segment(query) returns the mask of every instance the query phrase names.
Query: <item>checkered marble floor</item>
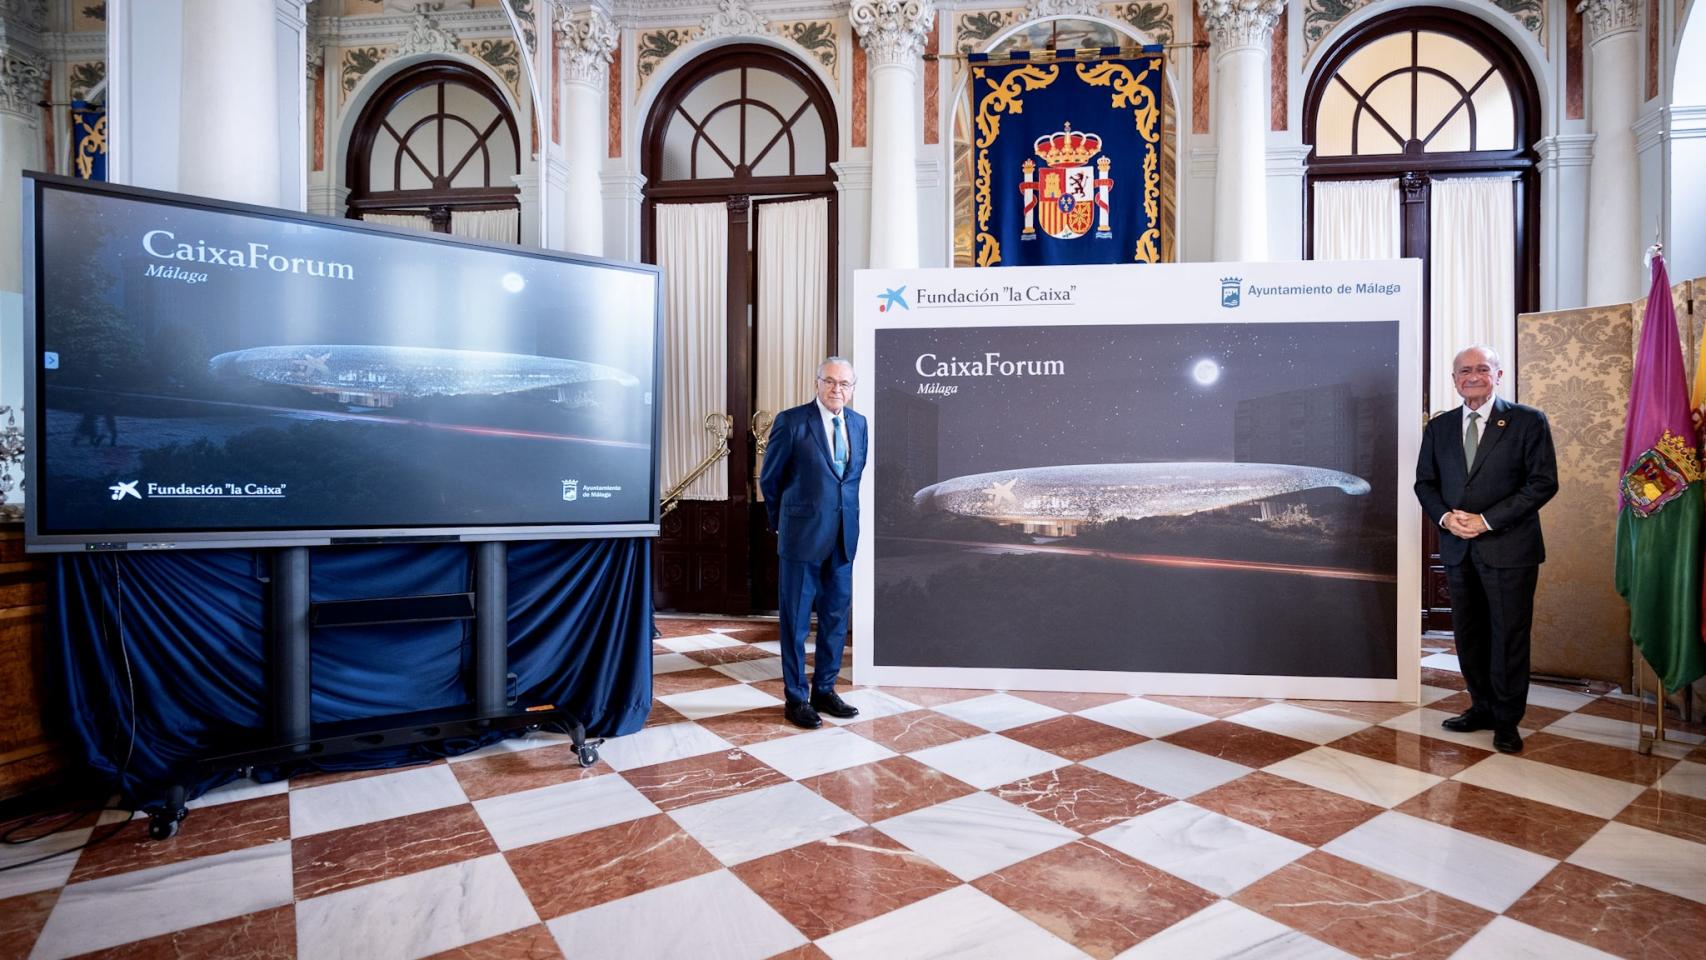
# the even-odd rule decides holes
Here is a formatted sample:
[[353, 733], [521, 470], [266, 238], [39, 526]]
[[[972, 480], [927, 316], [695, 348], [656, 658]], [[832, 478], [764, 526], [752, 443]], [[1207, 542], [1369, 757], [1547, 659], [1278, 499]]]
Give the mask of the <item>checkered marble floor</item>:
[[[1438, 723], [1467, 704], [1451, 653], [1432, 650], [1424, 662], [1424, 705], [846, 687], [861, 717], [808, 733], [785, 724], [774, 623], [662, 619], [653, 711], [645, 730], [607, 743], [595, 768], [581, 770], [564, 738], [537, 734], [429, 766], [230, 785], [197, 800], [178, 837], [155, 844], [137, 819], [109, 843], [0, 875], [0, 957], [395, 958], [731, 958], [1091, 957], [1478, 958], [1701, 957], [1706, 929], [1706, 729], [1684, 729], [1654, 757], [1637, 756], [1633, 701], [1535, 686], [1522, 756], [1494, 754], [1488, 734], [1450, 735]], [[0, 849], [0, 866], [48, 852], [40, 845]], [[89, 836], [88, 826], [52, 839], [69, 848]]]

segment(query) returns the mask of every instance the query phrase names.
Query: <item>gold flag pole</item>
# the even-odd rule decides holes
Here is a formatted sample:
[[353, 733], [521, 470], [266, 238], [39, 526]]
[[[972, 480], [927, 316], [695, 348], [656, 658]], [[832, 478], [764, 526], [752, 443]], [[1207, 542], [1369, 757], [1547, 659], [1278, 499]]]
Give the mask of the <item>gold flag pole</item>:
[[1160, 43], [1161, 51], [1148, 50], [1141, 46], [1127, 45], [1116, 48], [1106, 47], [1062, 48], [1072, 50], [1072, 56], [1056, 56], [1058, 50], [1054, 47], [1030, 50], [1018, 50], [1003, 54], [927, 53], [922, 56], [925, 61], [967, 61], [976, 56], [978, 62], [993, 65], [1005, 65], [1016, 62], [1030, 62], [1091, 61], [1111, 59], [1126, 59], [1146, 56], [1156, 58], [1164, 58], [1165, 51], [1180, 49], [1208, 49], [1208, 41]]

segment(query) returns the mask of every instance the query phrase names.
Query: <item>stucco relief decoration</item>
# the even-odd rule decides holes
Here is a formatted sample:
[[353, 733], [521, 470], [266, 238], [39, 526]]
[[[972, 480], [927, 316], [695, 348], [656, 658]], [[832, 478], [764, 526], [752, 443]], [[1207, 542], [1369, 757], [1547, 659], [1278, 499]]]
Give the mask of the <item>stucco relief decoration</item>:
[[34, 119], [39, 113], [38, 103], [42, 98], [46, 73], [41, 65], [33, 60], [13, 55], [0, 56], [0, 110], [21, 115]]
[[1109, 8], [1112, 16], [1130, 25], [1161, 44], [1171, 43], [1176, 33], [1174, 8], [1170, 3], [1158, 2], [1133, 2]]
[[535, 0], [505, 0], [506, 5], [513, 15], [516, 22], [521, 27], [521, 35], [526, 51], [532, 51], [537, 49], [535, 24], [536, 20], [533, 5]]
[[837, 54], [838, 50], [838, 34], [835, 24], [829, 21], [802, 21], [778, 24], [773, 28], [778, 36], [790, 40], [804, 49], [823, 66], [832, 77], [838, 76]]
[[959, 12], [954, 29], [955, 49], [962, 54], [984, 51], [995, 35], [1017, 23], [1023, 11], [1015, 9], [968, 12]]
[[642, 86], [650, 77], [661, 62], [697, 37], [699, 33], [699, 27], [680, 27], [654, 30], [639, 34], [636, 43], [636, 73]]
[[564, 79], [568, 81], [603, 86], [606, 82], [608, 68], [620, 33], [613, 21], [598, 7], [588, 7], [574, 13], [560, 7], [556, 23], [558, 34], [558, 47]]
[[1636, 0], [1583, 0], [1576, 7], [1576, 12], [1583, 14], [1588, 38], [1590, 43], [1612, 35], [1635, 30], [1638, 24], [1639, 10]]
[[1198, 0], [1203, 20], [1216, 55], [1247, 47], [1267, 48], [1275, 25], [1285, 9], [1285, 0]]
[[100, 84], [105, 77], [106, 68], [104, 61], [89, 61], [68, 64], [68, 82], [70, 99], [86, 100], [89, 92]]
[[768, 24], [765, 18], [747, 8], [738, 0], [719, 0], [717, 11], [704, 19], [701, 24], [701, 37], [708, 38], [727, 36], [748, 36], [768, 32]]
[[1033, 21], [1061, 17], [1104, 16], [1101, 0], [1029, 0], [1025, 9], [1025, 19]]
[[393, 48], [374, 46], [347, 48], [343, 50], [340, 65], [340, 86], [342, 99], [346, 99], [360, 81], [362, 77], [395, 52]]
[[849, 13], [853, 27], [875, 66], [896, 65], [911, 66], [921, 62], [925, 37], [929, 32], [935, 16], [934, 5], [928, 0], [853, 0]]
[[458, 52], [459, 46], [457, 38], [427, 13], [425, 3], [416, 6], [410, 28], [398, 49], [399, 55], [432, 54], [452, 54]]
[[1526, 30], [1544, 38], [1545, 7], [1543, 0], [1493, 0], [1494, 5], [1510, 15]]
[[464, 52], [490, 66], [504, 81], [516, 98], [520, 100], [521, 66], [520, 46], [513, 39], [484, 39], [464, 41], [461, 47]]

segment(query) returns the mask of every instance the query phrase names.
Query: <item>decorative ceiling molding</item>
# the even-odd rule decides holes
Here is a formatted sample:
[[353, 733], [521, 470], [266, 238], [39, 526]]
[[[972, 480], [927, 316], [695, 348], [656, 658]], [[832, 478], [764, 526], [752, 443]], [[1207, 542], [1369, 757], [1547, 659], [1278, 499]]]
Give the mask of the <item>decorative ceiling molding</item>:
[[1074, 17], [1091, 16], [1101, 18], [1107, 17], [1100, 0], [1029, 0], [1026, 6], [1024, 20], [1031, 21], [1049, 19], [1059, 17]]

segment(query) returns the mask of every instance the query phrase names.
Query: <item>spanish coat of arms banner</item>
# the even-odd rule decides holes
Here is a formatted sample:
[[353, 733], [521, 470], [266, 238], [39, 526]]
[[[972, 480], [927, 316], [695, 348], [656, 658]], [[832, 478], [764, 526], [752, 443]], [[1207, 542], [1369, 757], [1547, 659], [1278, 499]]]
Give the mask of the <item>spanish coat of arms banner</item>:
[[[970, 89], [974, 114], [974, 264], [981, 267], [994, 266], [1158, 262], [1162, 245], [1160, 206], [1163, 64], [1159, 45], [1129, 58], [1102, 58], [1117, 51], [1054, 50], [1048, 59], [1021, 59], [997, 65], [972, 57]], [[1076, 59], [1080, 53], [1097, 55], [1095, 60]]]

